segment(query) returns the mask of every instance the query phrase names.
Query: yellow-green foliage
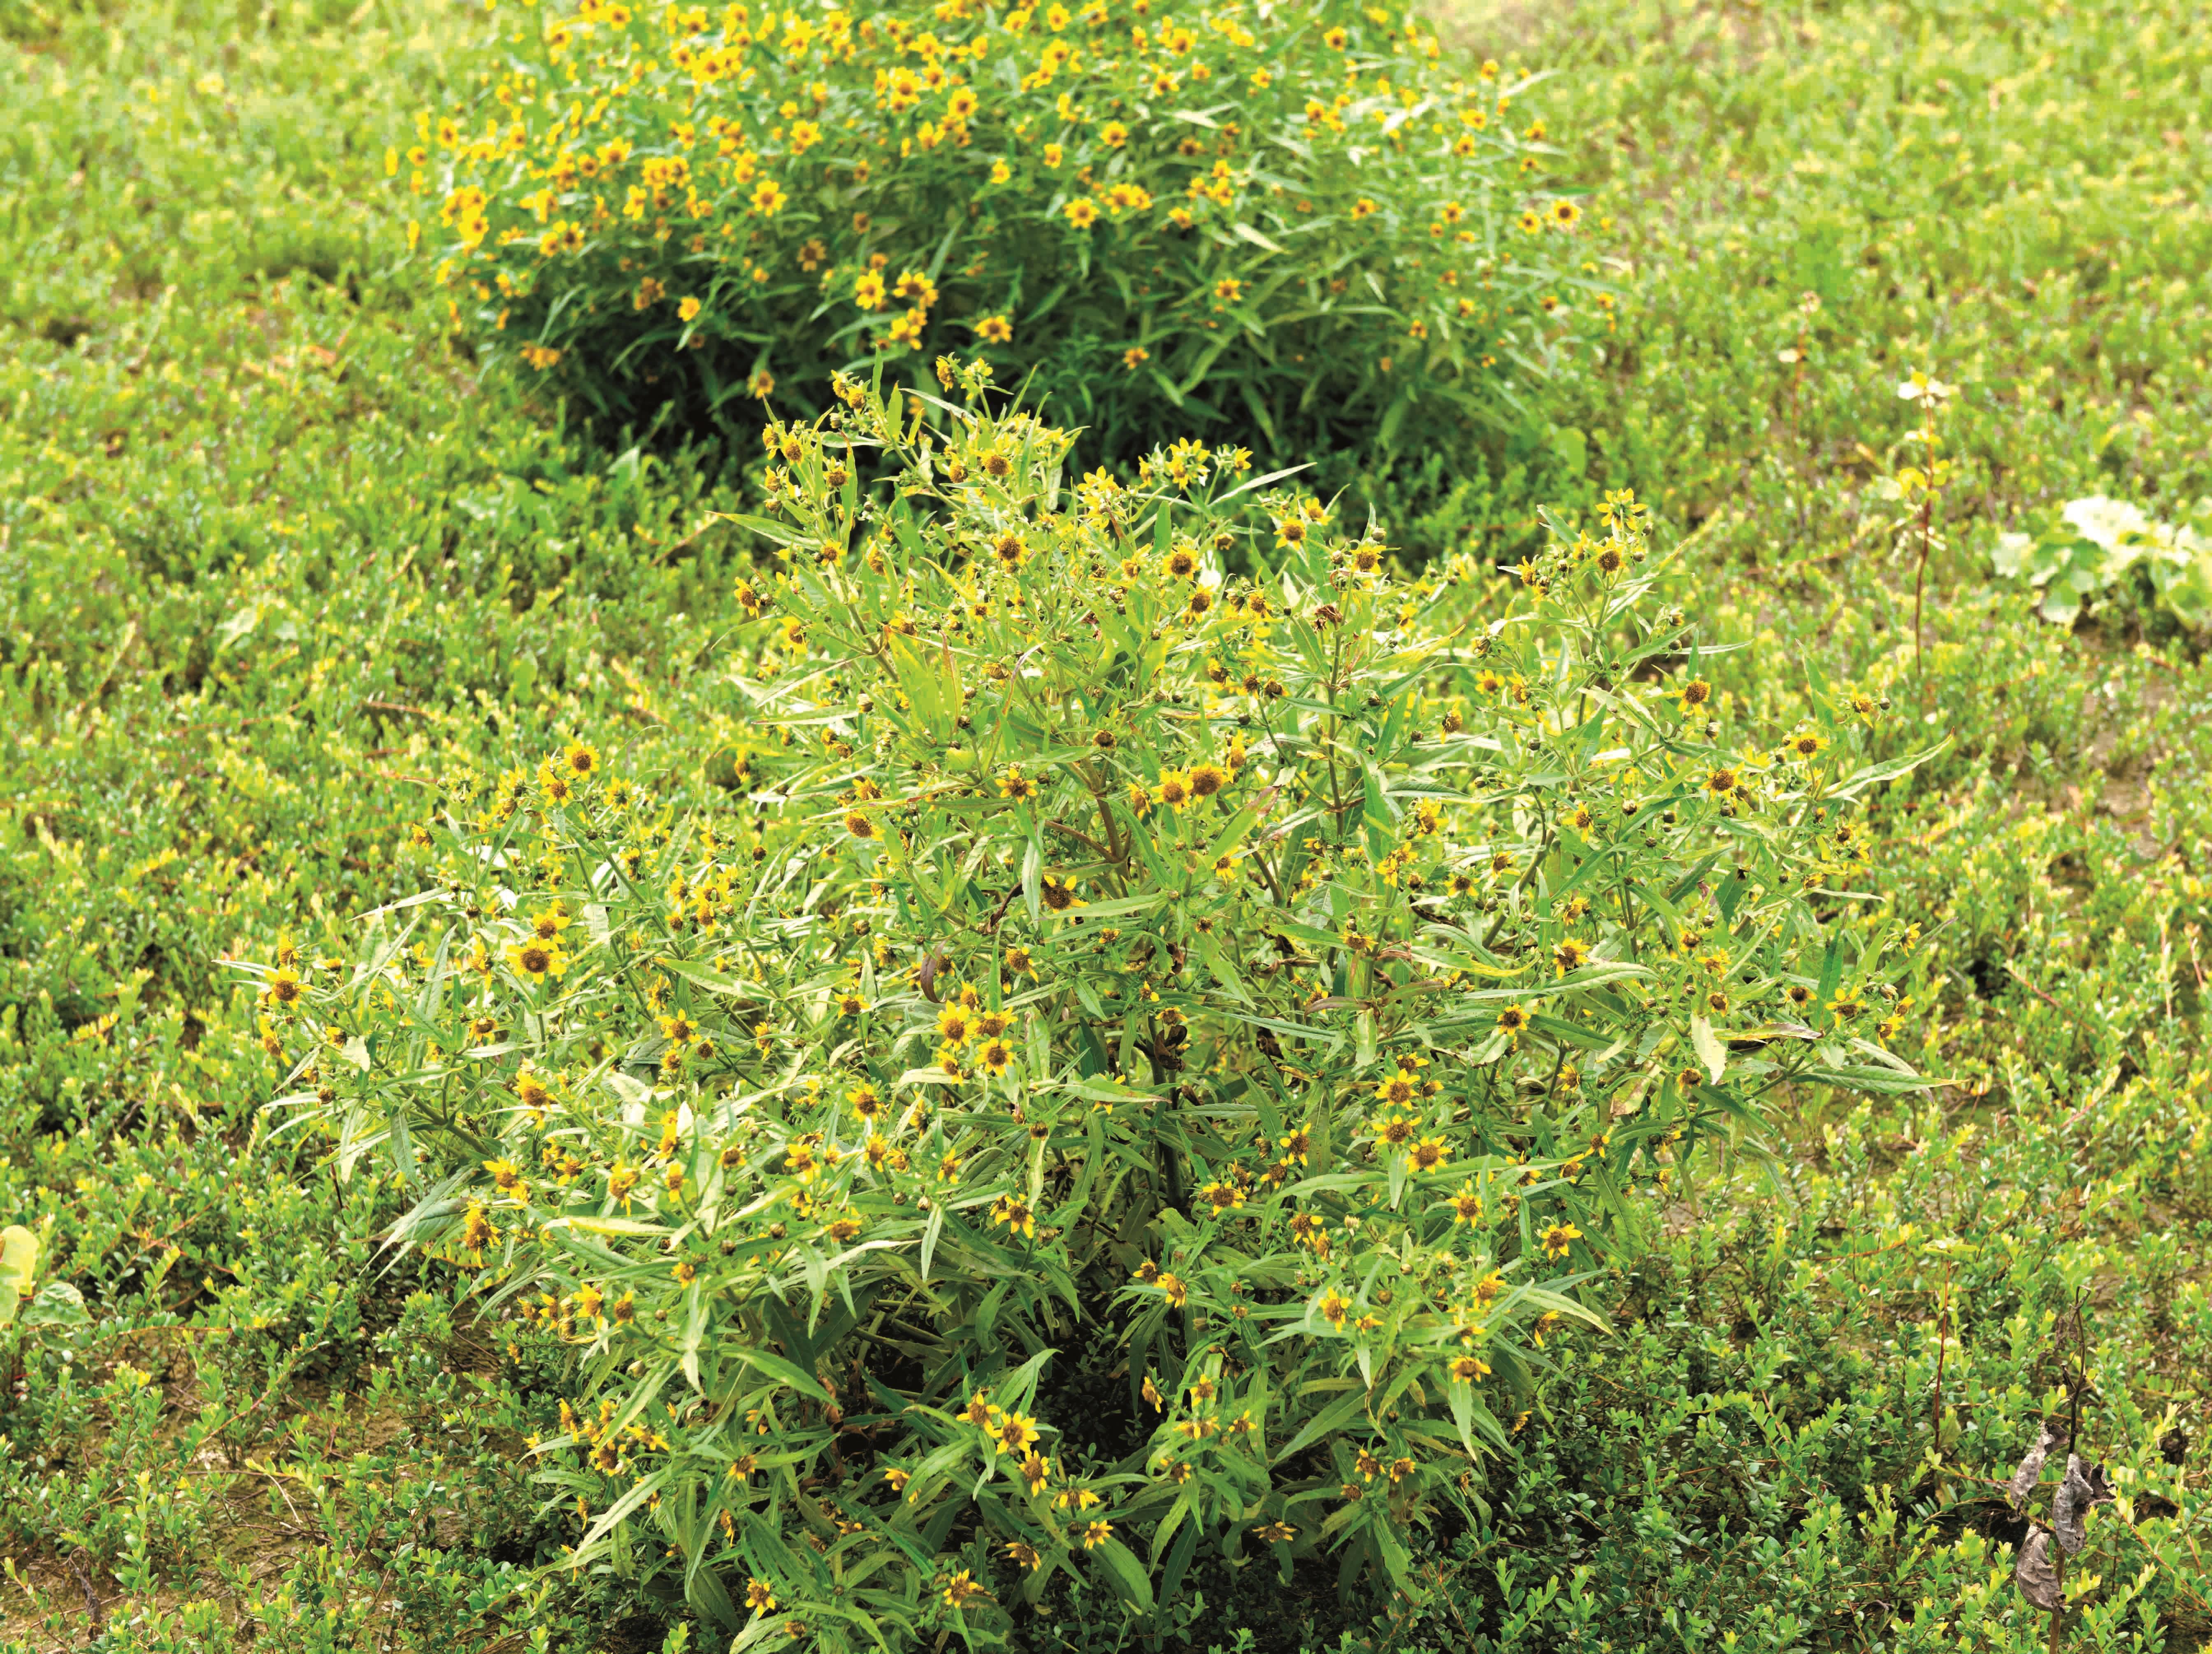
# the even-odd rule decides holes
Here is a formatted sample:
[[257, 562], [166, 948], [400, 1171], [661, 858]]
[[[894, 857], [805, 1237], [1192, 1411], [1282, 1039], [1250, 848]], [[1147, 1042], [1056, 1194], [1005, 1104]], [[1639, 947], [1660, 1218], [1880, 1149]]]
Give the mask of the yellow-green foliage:
[[[994, 403], [987, 367], [939, 363], [952, 401], [838, 381], [842, 404], [816, 423], [769, 428], [772, 568], [738, 588], [764, 635], [727, 684], [781, 738], [748, 757], [756, 830], [649, 807], [582, 742], [503, 778], [452, 824], [439, 886], [394, 913], [359, 966], [270, 975], [267, 994], [313, 1040], [311, 1105], [353, 1160], [382, 1145], [402, 1175], [453, 1166], [399, 1231], [501, 1281], [584, 1359], [547, 1478], [592, 1520], [575, 1560], [648, 1568], [672, 1546], [695, 1608], [735, 1625], [769, 1597], [819, 1628], [996, 1624], [998, 1599], [1040, 1598], [1063, 1569], [1151, 1609], [1203, 1546], [1233, 1559], [1271, 1545], [1282, 1568], [1316, 1548], [1402, 1582], [1409, 1533], [1508, 1439], [1548, 1329], [1588, 1313], [1572, 1289], [1637, 1236], [1625, 1197], [1789, 1082], [1909, 1090], [1873, 980], [1895, 929], [1850, 921], [1866, 874], [1850, 821], [1860, 794], [1914, 761], [1861, 768], [1848, 756], [1879, 707], [1847, 691], [1767, 750], [1722, 749], [1702, 677], [1658, 682], [1644, 668], [1690, 643], [1683, 617], [1653, 599], [1639, 508], [1626, 499], [1522, 571], [1528, 601], [1436, 628], [1432, 601], [1313, 498], [1194, 442], [1154, 451], [1134, 486], [1063, 472], [1070, 437]], [[1123, 1392], [1142, 1424], [1117, 1457], [1070, 1452], [1068, 1395]]]
[[407, 181], [436, 212], [423, 244], [471, 333], [541, 370], [588, 407], [629, 419], [678, 398], [688, 416], [743, 423], [746, 394], [769, 398], [780, 378], [805, 404], [830, 368], [883, 354], [974, 348], [1042, 392], [1061, 420], [1089, 428], [1090, 451], [1133, 459], [1165, 423], [1307, 458], [1313, 448], [1388, 452], [1409, 412], [1427, 410], [1423, 447], [1498, 402], [1497, 386], [1550, 363], [1582, 312], [1609, 305], [1571, 231], [1580, 210], [1545, 182], [1550, 149], [1525, 77], [1448, 59], [1420, 19], [1333, 1], [1295, 8], [1170, 0], [988, 9], [972, 3], [786, 12], [586, 3], [575, 12], [507, 9], [497, 64], [446, 111], [421, 115]]

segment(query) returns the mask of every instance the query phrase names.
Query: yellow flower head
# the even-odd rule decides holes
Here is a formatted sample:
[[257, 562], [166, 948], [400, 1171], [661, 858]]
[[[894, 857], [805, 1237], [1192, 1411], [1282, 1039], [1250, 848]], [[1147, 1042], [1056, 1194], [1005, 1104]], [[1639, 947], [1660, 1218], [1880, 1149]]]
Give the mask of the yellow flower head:
[[1385, 1104], [1394, 1108], [1403, 1108], [1410, 1105], [1419, 1094], [1419, 1082], [1417, 1075], [1401, 1067], [1377, 1082], [1376, 1088], [1376, 1097]]
[[1451, 1201], [1454, 1214], [1454, 1227], [1465, 1224], [1471, 1226], [1479, 1223], [1483, 1216], [1483, 1201], [1476, 1191], [1473, 1181], [1464, 1182]]
[[558, 939], [543, 939], [534, 936], [507, 947], [507, 959], [516, 974], [535, 983], [544, 983], [550, 977], [557, 979], [564, 975], [569, 962]]

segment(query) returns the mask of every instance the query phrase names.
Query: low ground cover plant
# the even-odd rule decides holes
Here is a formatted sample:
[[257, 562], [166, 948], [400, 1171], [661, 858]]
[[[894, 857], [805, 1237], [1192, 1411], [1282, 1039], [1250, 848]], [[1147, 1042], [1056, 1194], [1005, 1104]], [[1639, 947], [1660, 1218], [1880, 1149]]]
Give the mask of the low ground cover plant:
[[2197, 525], [2212, 521], [2212, 500], [2198, 502], [2189, 521], [2179, 524], [2155, 520], [2132, 504], [2098, 496], [2069, 502], [2052, 519], [2037, 528], [1999, 535], [1991, 559], [1999, 576], [2025, 582], [2039, 594], [2038, 613], [2055, 623], [2071, 624], [2094, 602], [2138, 581], [2152, 610], [2164, 610], [2184, 628], [2198, 632], [2212, 623], [2212, 537]]
[[615, 426], [672, 414], [680, 429], [711, 422], [749, 441], [757, 411], [747, 398], [804, 408], [831, 369], [959, 349], [985, 356], [1008, 384], [1026, 379], [1058, 423], [1080, 429], [1085, 461], [1133, 462], [1164, 426], [1299, 460], [1335, 453], [1370, 472], [1440, 447], [1474, 466], [1479, 428], [1521, 420], [1510, 404], [1612, 301], [1578, 231], [1579, 206], [1546, 181], [1553, 155], [1530, 77], [1446, 58], [1422, 19], [1371, 7], [1173, 3], [860, 8], [805, 18], [747, 8], [634, 8], [589, 0], [577, 10], [505, 10], [495, 64], [448, 107], [424, 114], [407, 159], [424, 248], [468, 333]]
[[[576, 1562], [679, 1572], [693, 1608], [754, 1639], [794, 1615], [825, 1644], [1003, 1631], [1006, 1608], [1074, 1588], [1118, 1595], [1141, 1621], [1173, 1597], [1195, 1554], [1329, 1560], [1341, 1579], [1408, 1583], [1413, 1530], [1482, 1485], [1565, 1323], [1594, 1318], [1574, 1289], [1638, 1236], [1629, 1201], [1708, 1137], [1730, 1138], [1779, 1086], [1912, 1089], [1917, 1077], [1884, 1049], [1904, 933], [1869, 903], [1854, 815], [1865, 790], [1917, 762], [1856, 763], [1876, 698], [1842, 688], [1768, 748], [1722, 746], [1686, 617], [1659, 602], [1634, 502], [1523, 568], [1526, 603], [1462, 605], [1451, 629], [1319, 499], [1192, 441], [1154, 451], [1135, 485], [1065, 471], [1071, 439], [994, 398], [988, 364], [940, 362], [948, 399], [839, 381], [841, 405], [817, 423], [769, 427], [771, 516], [744, 520], [775, 550], [738, 593], [767, 634], [726, 679], [781, 739], [748, 758], [755, 824], [651, 806], [580, 740], [455, 806], [439, 887], [394, 913], [361, 964], [334, 972], [270, 966], [264, 994], [317, 1086], [291, 1099], [337, 1134], [342, 1164], [386, 1153], [402, 1177], [450, 1168], [401, 1232], [475, 1268], [578, 1350], [577, 1381], [545, 1476], [591, 1520]], [[1127, 1444], [1085, 1451], [1076, 1396], [1127, 1415]]]

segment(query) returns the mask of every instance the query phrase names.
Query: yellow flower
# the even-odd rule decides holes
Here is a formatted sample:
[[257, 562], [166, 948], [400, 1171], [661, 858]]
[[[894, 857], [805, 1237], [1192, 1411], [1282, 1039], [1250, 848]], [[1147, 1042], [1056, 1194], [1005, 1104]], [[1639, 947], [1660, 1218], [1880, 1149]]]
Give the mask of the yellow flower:
[[1411, 1104], [1419, 1092], [1418, 1075], [1401, 1068], [1376, 1083], [1376, 1095], [1386, 1104], [1395, 1108], [1401, 1108]]
[[1190, 776], [1179, 769], [1169, 769], [1163, 771], [1158, 779], [1154, 795], [1160, 803], [1179, 811], [1188, 806], [1194, 796]]
[[971, 1571], [963, 1569], [955, 1573], [942, 1590], [943, 1599], [948, 1606], [957, 1610], [979, 1600], [989, 1600], [991, 1594], [988, 1588], [972, 1578]]
[[1030, 800], [1036, 797], [1039, 786], [1035, 779], [1024, 775], [1018, 766], [1009, 769], [999, 778], [999, 787], [1002, 796], [1018, 802]]
[[1454, 1212], [1454, 1227], [1462, 1224], [1473, 1225], [1480, 1222], [1483, 1214], [1483, 1201], [1475, 1190], [1474, 1183], [1470, 1180], [1463, 1183], [1451, 1202]]
[[1555, 1262], [1565, 1258], [1574, 1240], [1582, 1237], [1583, 1232], [1573, 1223], [1554, 1223], [1545, 1230], [1540, 1239], [1547, 1258]]
[[1030, 1450], [1040, 1437], [1034, 1420], [1013, 1411], [1008, 1411], [1001, 1416], [992, 1431], [995, 1453], [1012, 1453], [1024, 1460], [1030, 1456]]
[[985, 343], [1000, 344], [1010, 343], [1014, 334], [1011, 320], [1005, 314], [994, 314], [981, 319], [972, 325], [978, 340]]
[[557, 979], [564, 975], [569, 963], [559, 941], [541, 939], [534, 936], [507, 948], [507, 961], [516, 973], [533, 982], [543, 983], [549, 976]]
[[787, 202], [789, 197], [775, 179], [763, 178], [756, 183], [751, 195], [750, 210], [755, 216], [773, 216]]
[[484, 1251], [498, 1240], [498, 1232], [489, 1219], [481, 1205], [471, 1202], [466, 1209], [463, 1227], [462, 1244], [465, 1250], [476, 1252]]
[[1095, 201], [1087, 197], [1075, 198], [1067, 203], [1063, 210], [1070, 222], [1079, 229], [1087, 230], [1096, 223], [1099, 216], [1099, 210]]
[[701, 301], [695, 296], [686, 296], [679, 301], [678, 310], [680, 321], [689, 323], [700, 313], [702, 307]]

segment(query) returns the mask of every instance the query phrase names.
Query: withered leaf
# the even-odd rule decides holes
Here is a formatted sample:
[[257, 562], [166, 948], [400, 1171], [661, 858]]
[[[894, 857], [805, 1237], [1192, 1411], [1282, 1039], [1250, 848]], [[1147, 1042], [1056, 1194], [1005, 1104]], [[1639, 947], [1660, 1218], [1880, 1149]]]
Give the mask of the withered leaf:
[[2063, 1590], [2050, 1556], [2051, 1532], [2037, 1528], [2022, 1545], [2016, 1560], [2014, 1577], [2024, 1597], [2033, 1607], [2046, 1611], [2055, 1611], [2063, 1606]]
[[2023, 1511], [2039, 1481], [2049, 1452], [2067, 1445], [2070, 1436], [2063, 1421], [2047, 1418], [2041, 1426], [2038, 1438], [2025, 1453], [2008, 1486], [2011, 1507], [2016, 1514]]
[[2078, 1455], [2069, 1453], [2066, 1475], [2053, 1500], [2052, 1527], [2060, 1547], [2068, 1554], [2078, 1554], [2086, 1543], [2086, 1515], [2094, 1505], [2112, 1502], [2115, 1497], [2102, 1464], [2089, 1466], [2086, 1471]]

